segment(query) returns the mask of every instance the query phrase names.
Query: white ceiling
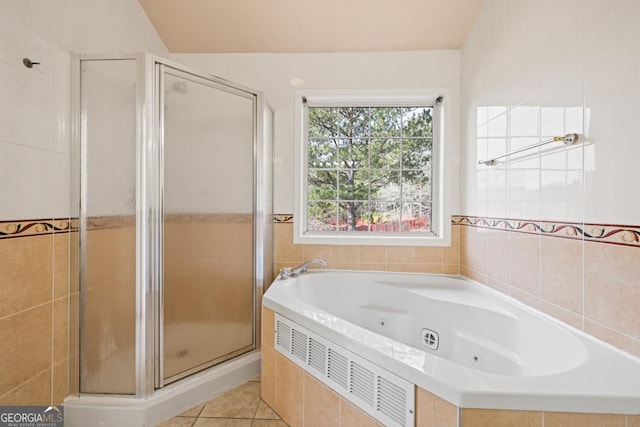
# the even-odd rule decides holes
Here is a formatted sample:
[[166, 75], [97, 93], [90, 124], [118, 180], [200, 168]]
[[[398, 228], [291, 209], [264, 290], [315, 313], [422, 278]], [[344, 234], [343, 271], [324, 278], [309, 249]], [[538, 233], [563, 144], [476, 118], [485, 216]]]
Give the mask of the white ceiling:
[[484, 0], [138, 0], [170, 52], [175, 53], [232, 53], [259, 52], [282, 53], [407, 51], [413, 50], [456, 49], [461, 47], [477, 16]]

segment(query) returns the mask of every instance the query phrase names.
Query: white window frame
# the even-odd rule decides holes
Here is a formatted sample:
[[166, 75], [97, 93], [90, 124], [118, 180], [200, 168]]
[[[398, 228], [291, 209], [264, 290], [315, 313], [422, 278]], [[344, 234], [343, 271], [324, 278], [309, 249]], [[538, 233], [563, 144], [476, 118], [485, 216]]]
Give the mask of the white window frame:
[[[294, 163], [295, 167], [294, 190], [294, 244], [370, 245], [403, 246], [449, 246], [451, 242], [451, 218], [450, 214], [451, 194], [448, 161], [451, 144], [449, 122], [446, 118], [450, 116], [450, 89], [441, 88], [431, 89], [371, 90], [358, 90], [296, 89], [295, 94], [295, 140]], [[375, 106], [413, 106], [417, 105], [434, 106], [433, 114], [432, 179], [432, 233], [347, 232], [343, 231], [329, 232], [307, 232], [308, 149], [307, 145], [308, 125], [308, 107], [334, 106], [362, 106], [360, 105]]]

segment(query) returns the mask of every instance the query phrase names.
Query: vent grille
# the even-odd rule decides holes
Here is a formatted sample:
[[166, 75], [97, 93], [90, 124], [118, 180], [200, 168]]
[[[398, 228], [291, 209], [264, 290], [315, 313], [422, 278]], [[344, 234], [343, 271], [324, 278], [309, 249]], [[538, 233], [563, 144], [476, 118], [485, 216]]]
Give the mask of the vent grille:
[[309, 340], [309, 366], [314, 369], [320, 374], [323, 375], [325, 374], [326, 360], [326, 346], [311, 337]]
[[399, 424], [404, 425], [405, 421], [405, 412], [401, 409], [403, 404], [406, 400], [406, 392], [401, 388], [381, 377], [378, 377], [377, 383], [378, 395], [377, 409]]
[[287, 354], [289, 352], [290, 348], [291, 333], [291, 329], [288, 325], [281, 321], [277, 321], [276, 328], [276, 344], [281, 347], [287, 350]]
[[346, 357], [338, 353], [333, 349], [329, 349], [328, 352], [327, 377], [328, 378], [334, 381], [343, 388], [346, 389], [348, 385], [348, 361]]
[[292, 347], [291, 352], [293, 356], [297, 357], [300, 361], [306, 362], [307, 358], [307, 336], [299, 331], [295, 329], [292, 332]]
[[351, 362], [350, 367], [350, 386], [349, 391], [369, 405], [373, 405], [373, 400], [375, 388], [374, 387], [374, 376], [373, 372], [354, 362]]
[[335, 344], [276, 313], [275, 344], [278, 351], [335, 391], [386, 426], [407, 427], [414, 425], [414, 412], [415, 390], [414, 385]]

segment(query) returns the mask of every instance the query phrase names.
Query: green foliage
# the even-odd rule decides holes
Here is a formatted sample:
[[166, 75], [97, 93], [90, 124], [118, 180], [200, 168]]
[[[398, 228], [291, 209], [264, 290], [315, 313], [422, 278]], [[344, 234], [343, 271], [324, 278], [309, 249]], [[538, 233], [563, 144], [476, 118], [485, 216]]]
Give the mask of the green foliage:
[[[308, 214], [310, 229], [328, 229], [369, 230], [373, 224], [385, 221], [399, 221], [402, 216], [418, 214], [426, 217], [430, 216], [432, 141], [432, 109], [428, 107], [310, 107], [309, 112], [308, 164], [309, 203]], [[410, 209], [404, 201], [413, 201]]]

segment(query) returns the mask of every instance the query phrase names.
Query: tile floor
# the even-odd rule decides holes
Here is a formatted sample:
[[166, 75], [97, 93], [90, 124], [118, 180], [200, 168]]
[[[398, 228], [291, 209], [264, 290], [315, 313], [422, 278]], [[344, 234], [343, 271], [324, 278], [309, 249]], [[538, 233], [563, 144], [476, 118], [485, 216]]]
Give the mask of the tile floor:
[[175, 417], [162, 423], [157, 427], [287, 427], [288, 425], [260, 398], [261, 390], [260, 378], [257, 377], [235, 388], [222, 394], [207, 402], [190, 409]]

